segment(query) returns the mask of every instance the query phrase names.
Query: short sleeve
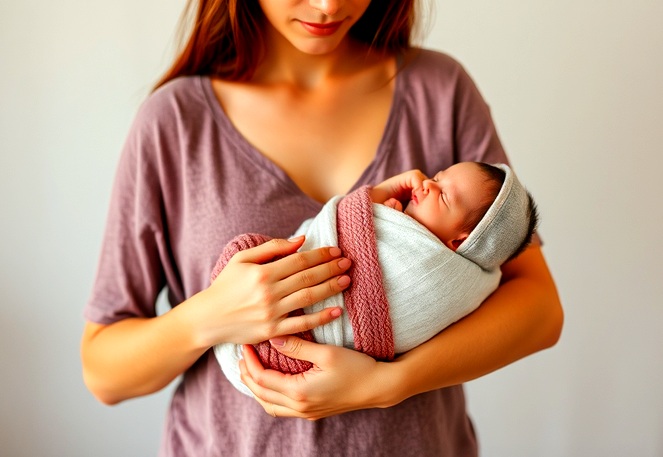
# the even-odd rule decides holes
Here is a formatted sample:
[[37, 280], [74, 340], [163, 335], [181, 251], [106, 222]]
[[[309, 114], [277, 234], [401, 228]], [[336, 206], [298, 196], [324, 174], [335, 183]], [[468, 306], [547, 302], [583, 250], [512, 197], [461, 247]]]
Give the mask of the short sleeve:
[[155, 141], [148, 122], [143, 122], [139, 111], [123, 149], [116, 172], [97, 271], [90, 298], [82, 314], [87, 320], [106, 325], [130, 317], [152, 317], [156, 315], [155, 306], [156, 298], [165, 284], [164, 263], [168, 255], [163, 218], [163, 201], [157, 166]]
[[508, 159], [499, 138], [490, 112], [490, 108], [484, 100], [474, 82], [462, 66], [458, 63], [458, 69], [453, 109], [455, 113], [454, 134], [458, 162], [475, 161], [490, 163], [508, 163]]
[[[470, 161], [483, 162], [491, 164], [500, 163], [509, 164], [509, 162], [495, 127], [488, 104], [484, 100], [477, 87], [471, 78], [462, 66], [458, 63], [458, 74], [456, 84], [456, 92], [454, 102], [455, 119], [454, 140], [456, 144], [456, 150], [458, 154], [457, 161], [462, 162]], [[536, 232], [533, 237], [532, 244], [542, 245], [541, 237]]]

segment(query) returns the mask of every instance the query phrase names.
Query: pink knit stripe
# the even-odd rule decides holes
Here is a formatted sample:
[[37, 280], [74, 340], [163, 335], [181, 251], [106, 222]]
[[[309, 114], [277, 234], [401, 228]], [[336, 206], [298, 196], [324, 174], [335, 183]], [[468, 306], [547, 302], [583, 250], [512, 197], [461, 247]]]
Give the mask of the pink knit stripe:
[[272, 239], [271, 237], [259, 234], [247, 233], [238, 236], [231, 240], [224, 248], [211, 274], [210, 283], [213, 283], [223, 269], [235, 254], [243, 250], [258, 246]]
[[378, 260], [377, 246], [370, 189], [367, 185], [348, 195], [339, 202], [337, 212], [337, 229], [339, 246], [344, 256], [352, 260], [352, 265], [348, 272], [352, 279], [350, 287], [344, 291], [344, 298], [353, 331], [355, 348], [379, 360], [393, 360], [395, 351], [392, 326], [382, 277], [382, 273]]
[[[254, 346], [263, 366], [283, 372], [295, 374], [309, 370], [313, 365], [309, 362], [291, 358], [275, 350], [267, 340]], [[251, 248], [262, 244], [273, 238], [265, 235], [255, 234], [249, 234], [238, 235], [226, 245], [215, 266], [212, 272], [210, 282], [214, 281], [235, 254], [243, 250]], [[311, 331], [297, 333], [296, 336], [309, 341], [315, 341]], [[304, 314], [303, 310], [299, 309], [289, 314], [293, 316]], [[278, 260], [280, 256], [271, 260]]]
[[[337, 210], [337, 221], [338, 243], [345, 257], [351, 259], [353, 263], [347, 273], [353, 278], [350, 287], [344, 291], [344, 299], [352, 327], [356, 349], [380, 360], [393, 360], [395, 352], [392, 327], [387, 300], [377, 253], [377, 247], [370, 190], [367, 185], [344, 197], [339, 203]], [[265, 341], [254, 346], [264, 367], [294, 374], [309, 370], [313, 365], [309, 362], [295, 359], [285, 356], [273, 348], [269, 342]], [[257, 246], [271, 239], [271, 237], [257, 234], [242, 234], [226, 245], [212, 273], [211, 281], [213, 281], [236, 253], [242, 250]], [[309, 341], [315, 341], [312, 332], [306, 331], [295, 335]], [[298, 309], [289, 314], [292, 316], [302, 315], [304, 310]]]

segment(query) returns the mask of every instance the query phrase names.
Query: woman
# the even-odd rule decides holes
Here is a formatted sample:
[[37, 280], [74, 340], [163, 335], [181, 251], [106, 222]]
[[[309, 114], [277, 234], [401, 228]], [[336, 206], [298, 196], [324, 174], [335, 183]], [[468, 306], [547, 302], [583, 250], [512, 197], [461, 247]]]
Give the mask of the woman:
[[[207, 279], [224, 243], [239, 233], [258, 232], [285, 238], [330, 197], [417, 167], [427, 174], [460, 161], [506, 162], [485, 103], [461, 66], [443, 54], [410, 49], [409, 38], [414, 19], [413, 0], [376, 1], [364, 0], [200, 0], [191, 36], [186, 48], [137, 115], [119, 163], [97, 278], [87, 308], [82, 350], [85, 382], [101, 402], [111, 404], [157, 391], [184, 373], [169, 410], [161, 456], [242, 455], [401, 455], [474, 456], [478, 449], [466, 411], [461, 384], [556, 343], [561, 329], [562, 314], [555, 288], [538, 245], [503, 267], [503, 284], [476, 312], [391, 363], [379, 362], [359, 352], [307, 342], [288, 335], [329, 322], [339, 315], [336, 309], [306, 316], [288, 317], [289, 311], [315, 303], [348, 287], [350, 263], [337, 248], [326, 248], [271, 260], [295, 252], [304, 241], [280, 239], [236, 255], [210, 287]], [[267, 339], [284, 354], [314, 362], [313, 370], [291, 377], [262, 368], [250, 346], [245, 346], [241, 379], [257, 396], [257, 402], [235, 391], [222, 375], [210, 348], [217, 343], [251, 344]], [[154, 301], [165, 285], [173, 310], [155, 318]], [[414, 183], [402, 182], [392, 193], [402, 199]]]

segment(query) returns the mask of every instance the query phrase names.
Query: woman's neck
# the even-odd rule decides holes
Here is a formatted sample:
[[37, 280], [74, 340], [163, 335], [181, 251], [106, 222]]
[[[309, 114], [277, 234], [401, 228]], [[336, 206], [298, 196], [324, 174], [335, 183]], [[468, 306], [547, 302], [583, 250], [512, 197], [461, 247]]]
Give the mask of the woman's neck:
[[265, 58], [259, 65], [251, 81], [255, 83], [263, 84], [284, 83], [305, 90], [313, 89], [335, 78], [352, 74], [365, 69], [375, 63], [376, 56], [371, 57], [365, 44], [358, 42], [349, 36], [345, 37], [333, 51], [325, 54], [318, 55], [302, 52], [294, 46], [275, 29], [268, 24], [265, 31]]

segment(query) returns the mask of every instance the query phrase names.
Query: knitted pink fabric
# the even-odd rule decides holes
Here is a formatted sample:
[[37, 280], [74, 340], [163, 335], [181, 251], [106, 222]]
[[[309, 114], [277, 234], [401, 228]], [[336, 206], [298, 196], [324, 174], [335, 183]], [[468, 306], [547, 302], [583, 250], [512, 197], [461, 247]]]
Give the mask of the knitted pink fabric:
[[[381, 360], [392, 360], [395, 353], [392, 326], [378, 256], [369, 186], [363, 186], [342, 199], [337, 206], [337, 224], [338, 244], [345, 257], [351, 259], [353, 263], [347, 273], [353, 279], [350, 287], [343, 292], [345, 304], [353, 330], [355, 349]], [[263, 366], [283, 372], [295, 374], [306, 371], [312, 367], [312, 363], [287, 357], [274, 349], [269, 342], [265, 341], [255, 346]], [[239, 251], [261, 245], [272, 237], [256, 234], [244, 234], [238, 236], [226, 245], [212, 272], [212, 283], [234, 255]], [[311, 331], [295, 334], [299, 337], [309, 341], [315, 341]], [[303, 310], [299, 309], [289, 314], [295, 316], [304, 314]]]
[[348, 312], [353, 330], [355, 349], [381, 360], [392, 360], [395, 352], [392, 325], [378, 257], [372, 206], [369, 186], [363, 186], [341, 200], [337, 208], [337, 231], [339, 247], [345, 256], [353, 262], [348, 272], [352, 279], [351, 286], [344, 291], [345, 306]]

